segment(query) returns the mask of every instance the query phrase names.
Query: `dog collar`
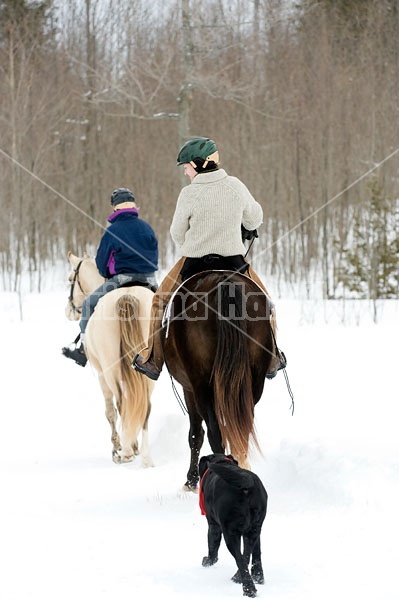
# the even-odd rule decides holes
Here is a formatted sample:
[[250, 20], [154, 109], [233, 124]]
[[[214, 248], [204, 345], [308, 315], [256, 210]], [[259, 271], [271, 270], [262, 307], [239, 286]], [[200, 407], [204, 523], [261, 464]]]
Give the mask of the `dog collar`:
[[199, 504], [201, 512], [201, 516], [202, 515], [206, 516], [206, 512], [204, 499], [203, 486], [203, 482], [207, 473], [208, 473], [209, 469], [210, 468], [207, 468], [199, 482]]

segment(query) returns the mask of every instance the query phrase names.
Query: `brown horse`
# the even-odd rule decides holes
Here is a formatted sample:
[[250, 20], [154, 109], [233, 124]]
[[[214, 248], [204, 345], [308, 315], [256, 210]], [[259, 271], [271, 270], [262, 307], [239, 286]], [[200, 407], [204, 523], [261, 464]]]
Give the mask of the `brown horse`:
[[172, 376], [182, 385], [190, 422], [189, 439], [191, 458], [185, 489], [196, 490], [199, 478], [198, 461], [204, 437], [203, 420], [206, 424], [208, 440], [214, 453], [224, 453], [227, 449], [236, 458], [241, 466], [248, 466], [247, 458], [250, 439], [258, 449], [254, 425], [254, 407], [262, 395], [266, 375], [275, 351], [275, 342], [270, 319], [274, 319], [271, 301], [253, 280], [242, 274], [226, 271], [211, 271], [197, 274], [185, 281], [175, 293], [168, 307], [163, 334], [163, 344], [165, 361]]
[[[106, 408], [106, 417], [110, 424], [112, 433], [111, 439], [113, 446], [112, 456], [115, 463], [130, 462], [138, 453], [138, 437], [141, 431], [141, 445], [140, 452], [144, 466], [152, 466], [148, 441], [148, 420], [151, 408], [150, 397], [154, 383], [130, 368], [133, 356], [147, 345], [153, 291], [141, 286], [131, 286], [117, 289], [108, 293], [100, 299], [86, 329], [85, 348], [89, 361], [98, 373], [100, 385], [104, 396]], [[73, 271], [69, 278], [71, 289], [65, 313], [70, 320], [79, 320], [83, 299], [105, 282], [98, 272], [94, 260], [88, 257], [80, 258], [69, 252], [68, 259]]]

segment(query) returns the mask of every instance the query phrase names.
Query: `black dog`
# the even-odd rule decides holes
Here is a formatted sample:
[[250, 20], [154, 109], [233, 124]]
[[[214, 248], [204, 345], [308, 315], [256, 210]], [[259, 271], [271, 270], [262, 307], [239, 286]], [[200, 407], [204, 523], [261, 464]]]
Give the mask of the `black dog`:
[[[256, 597], [256, 589], [254, 582], [260, 584], [264, 583], [264, 578], [261, 560], [260, 536], [267, 509], [267, 493], [259, 477], [250, 471], [240, 468], [237, 462], [231, 455], [213, 454], [202, 457], [199, 463], [200, 483], [200, 505], [202, 513], [206, 515], [208, 523], [208, 556], [203, 558], [202, 565], [206, 567], [214, 564], [218, 559], [218, 551], [221, 541], [222, 533], [228, 549], [235, 559], [238, 569], [232, 580], [238, 583], [242, 583], [244, 596]], [[244, 541], [244, 553], [241, 552], [241, 541], [242, 537]], [[252, 561], [251, 575], [248, 568], [252, 554]]]

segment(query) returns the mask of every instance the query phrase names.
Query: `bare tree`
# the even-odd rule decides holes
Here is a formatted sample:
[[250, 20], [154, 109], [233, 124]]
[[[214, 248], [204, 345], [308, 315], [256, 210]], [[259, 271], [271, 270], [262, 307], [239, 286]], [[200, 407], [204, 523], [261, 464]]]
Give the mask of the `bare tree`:
[[[280, 0], [237, 0], [233, 3], [221, 0], [153, 2], [127, 0], [78, 3], [68, 0], [55, 9], [48, 3], [9, 2], [0, 7], [0, 69], [2, 136], [1, 203], [10, 215], [10, 228], [0, 238], [0, 258], [4, 284], [15, 286], [25, 264], [34, 274], [43, 270], [43, 261], [56, 259], [72, 247], [77, 252], [95, 249], [107, 216], [109, 193], [120, 184], [132, 188], [144, 214], [159, 235], [162, 266], [174, 259], [168, 231], [182, 179], [176, 165], [177, 150], [189, 136], [206, 134], [218, 141], [223, 167], [244, 181], [264, 208], [265, 221], [255, 256], [256, 267], [276, 282], [276, 288], [304, 285], [308, 297], [316, 292], [328, 297], [336, 293], [340, 264], [345, 261], [346, 249], [353, 236], [354, 206], [359, 204], [359, 181], [383, 160], [378, 170], [384, 196], [393, 196], [398, 177], [395, 156], [399, 124], [397, 119], [398, 51], [395, 32], [399, 21], [397, 2], [338, 2], [302, 0], [293, 7]], [[13, 21], [2, 7], [23, 6], [28, 11], [39, 4], [47, 7], [42, 19]]]

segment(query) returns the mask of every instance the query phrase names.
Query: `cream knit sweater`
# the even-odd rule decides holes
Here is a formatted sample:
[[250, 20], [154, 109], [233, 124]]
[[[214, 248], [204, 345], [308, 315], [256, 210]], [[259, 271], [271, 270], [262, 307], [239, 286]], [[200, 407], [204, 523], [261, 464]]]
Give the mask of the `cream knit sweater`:
[[209, 254], [218, 254], [223, 256], [242, 255], [247, 251], [241, 239], [241, 224], [248, 230], [256, 229], [261, 225], [263, 217], [262, 207], [253, 197], [247, 188], [238, 178], [228, 175], [224, 169], [211, 172], [198, 174], [189, 185], [182, 189], [178, 198], [175, 212], [170, 229], [170, 233], [182, 256], [196, 258]]

